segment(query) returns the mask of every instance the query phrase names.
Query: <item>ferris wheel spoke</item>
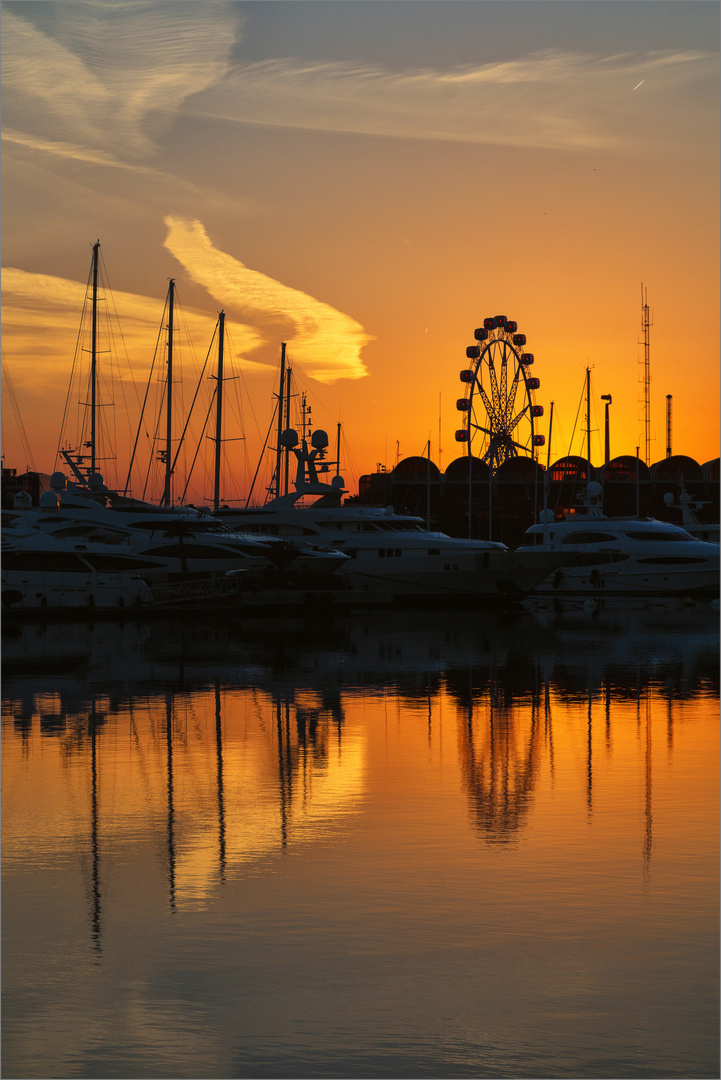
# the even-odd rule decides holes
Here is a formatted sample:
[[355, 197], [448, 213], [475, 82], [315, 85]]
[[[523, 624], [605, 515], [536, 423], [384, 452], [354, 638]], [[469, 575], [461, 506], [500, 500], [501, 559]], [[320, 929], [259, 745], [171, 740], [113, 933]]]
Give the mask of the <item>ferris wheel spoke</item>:
[[479, 386], [480, 395], [486, 409], [486, 412], [490, 419], [492, 418], [495, 412], [493, 405], [489, 399], [487, 394], [483, 388]]
[[507, 380], [508, 364], [508, 351], [506, 342], [502, 340], [501, 345], [502, 358], [501, 369], [501, 381], [499, 393], [503, 408], [504, 416], [507, 416], [508, 402]]
[[498, 416], [502, 415], [502, 409], [501, 394], [498, 382], [497, 375], [495, 368], [489, 365], [489, 381], [491, 386], [491, 390], [493, 403], [492, 414], [489, 410], [489, 415], [493, 415]]
[[525, 406], [514, 418], [511, 422], [508, 427], [508, 433], [509, 435], [513, 432], [520, 422], [526, 415], [528, 411], [528, 406]]
[[520, 368], [515, 374], [508, 396], [508, 415], [512, 414], [515, 408], [515, 402], [520, 382]]

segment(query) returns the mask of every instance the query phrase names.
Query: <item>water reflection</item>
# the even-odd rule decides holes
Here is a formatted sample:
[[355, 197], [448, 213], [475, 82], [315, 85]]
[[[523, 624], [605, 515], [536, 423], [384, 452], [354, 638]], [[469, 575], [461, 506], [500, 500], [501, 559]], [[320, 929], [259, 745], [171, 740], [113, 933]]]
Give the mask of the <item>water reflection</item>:
[[[393, 956], [405, 924], [418, 926], [418, 941], [450, 939], [453, 958], [474, 924], [483, 951], [494, 938], [509, 944], [544, 912], [549, 940], [584, 939], [594, 928], [618, 919], [623, 950], [663, 897], [687, 911], [708, 868], [708, 798], [715, 793], [718, 639], [717, 614], [706, 609], [659, 608], [618, 611], [520, 614], [515, 616], [399, 614], [319, 622], [166, 621], [4, 626], [3, 734], [4, 874], [17, 901], [6, 906], [6, 927], [22, 922], [21, 912], [39, 881], [51, 880], [68, 925], [81, 924], [87, 960], [110, 979], [124, 950], [141, 973], [146, 958], [136, 956], [133, 934], [147, 923], [146, 937], [172, 933], [173, 950], [185, 941], [190, 970], [207, 948], [207, 927], [218, 928], [216, 967], [225, 968], [224, 950], [249, 931], [244, 921], [252, 896], [259, 911], [272, 910], [287, 878], [292, 899], [266, 932], [254, 908], [257, 940], [275, 935], [303, 973], [312, 971], [321, 928], [340, 924], [339, 910], [349, 912], [344, 933], [357, 936], [352, 957]], [[456, 1069], [439, 1057], [440, 1075], [481, 1075], [474, 1063]], [[185, 938], [195, 917], [208, 919], [197, 942]], [[368, 928], [374, 903], [392, 929]], [[438, 959], [430, 945], [430, 966], [416, 982], [436, 978]], [[287, 1064], [261, 1075], [295, 1075]], [[506, 911], [518, 913], [506, 941]], [[546, 986], [527, 1007], [542, 1008]], [[613, 914], [591, 912], [606, 900]], [[447, 979], [457, 979], [457, 960], [452, 960]], [[600, 956], [607, 938], [598, 929]]]

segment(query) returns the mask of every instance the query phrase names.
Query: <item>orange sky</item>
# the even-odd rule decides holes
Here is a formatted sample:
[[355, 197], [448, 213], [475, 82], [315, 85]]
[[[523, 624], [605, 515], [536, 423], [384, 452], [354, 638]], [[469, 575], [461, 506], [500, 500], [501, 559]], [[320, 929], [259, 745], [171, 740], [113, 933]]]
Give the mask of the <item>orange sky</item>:
[[[651, 462], [665, 457], [665, 400], [673, 394], [673, 451], [705, 461], [718, 455], [718, 7], [707, 3], [534, 2], [456, 4], [217, 3], [211, 5], [14, 3], [3, 4], [3, 355], [33, 455], [27, 462], [3, 382], [3, 464], [53, 470], [93, 243], [99, 237], [120, 325], [103, 377], [127, 355], [140, 385], [151, 364], [169, 277], [175, 278], [190, 341], [183, 355], [183, 399], [192, 397], [194, 365], [205, 359], [218, 310], [225, 309], [238, 368], [242, 423], [228, 414], [226, 499], [245, 495], [270, 418], [281, 340], [319, 425], [331, 433], [343, 422], [343, 472], [352, 491], [359, 475], [430, 447], [442, 468], [458, 455], [460, 372], [475, 328], [489, 315], [506, 314], [527, 336], [546, 424], [554, 401], [552, 459], [582, 449], [573, 433], [587, 365], [592, 368], [592, 461], [603, 463], [602, 394], [611, 394], [611, 455], [644, 450], [640, 284], [646, 285], [651, 313]], [[127, 397], [131, 416], [116, 423], [118, 476], [127, 468], [128, 443], [137, 419], [136, 390], [104, 390], [117, 409]], [[201, 464], [187, 498], [208, 500], [208, 473]], [[69, 417], [74, 423], [81, 391], [72, 390]]]

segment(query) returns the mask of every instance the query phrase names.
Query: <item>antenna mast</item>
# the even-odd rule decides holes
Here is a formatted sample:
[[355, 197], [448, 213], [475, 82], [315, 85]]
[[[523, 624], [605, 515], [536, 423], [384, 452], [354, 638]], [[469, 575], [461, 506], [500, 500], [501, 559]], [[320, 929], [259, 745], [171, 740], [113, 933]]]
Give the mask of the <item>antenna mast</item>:
[[642, 313], [642, 323], [644, 351], [644, 426], [645, 460], [646, 466], [650, 465], [650, 380], [650, 326], [649, 307], [647, 301], [647, 290], [641, 283]]
[[666, 397], [666, 457], [669, 458], [672, 456], [672, 395], [668, 394]]

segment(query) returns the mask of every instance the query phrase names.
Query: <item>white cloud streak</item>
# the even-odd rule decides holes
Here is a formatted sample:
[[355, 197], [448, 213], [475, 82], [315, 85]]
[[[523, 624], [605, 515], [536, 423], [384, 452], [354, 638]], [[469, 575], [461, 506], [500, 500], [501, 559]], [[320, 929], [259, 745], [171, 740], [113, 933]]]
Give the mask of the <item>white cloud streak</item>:
[[[653, 74], [653, 91], [658, 97], [705, 77], [716, 78], [717, 56], [713, 53], [622, 54], [608, 57], [545, 51], [519, 60], [464, 67], [447, 71], [427, 69], [397, 73], [340, 63], [299, 64], [291, 60], [274, 60], [237, 67], [193, 103], [195, 108], [226, 119], [265, 125], [372, 135], [556, 149], [603, 149], [631, 143], [631, 136], [625, 125], [634, 116], [627, 89]], [[638, 141], [640, 133], [635, 125], [632, 136]]]
[[139, 158], [155, 153], [155, 141], [171, 123], [186, 98], [217, 82], [226, 71], [239, 24], [230, 6], [216, 0], [210, 3], [140, 3], [129, 0], [86, 0], [47, 5], [59, 9], [54, 37], [40, 31], [9, 7], [3, 13], [2, 55], [4, 108], [21, 113], [23, 129], [37, 135], [52, 131], [54, 139]]
[[220, 0], [197, 3], [76, 0], [72, 3], [50, 1], [46, 8], [58, 11], [51, 35], [34, 27], [17, 4], [4, 10], [2, 46], [5, 124], [33, 139], [34, 148], [101, 164], [143, 161], [156, 153], [164, 135], [181, 114], [272, 126], [367, 135], [567, 150], [642, 147], [653, 133], [636, 122], [637, 102], [627, 91], [645, 81], [644, 102], [661, 101], [666, 114], [673, 109], [675, 92], [705, 78], [717, 81], [716, 52], [661, 52], [588, 55], [549, 50], [512, 60], [453, 68], [395, 71], [336, 62], [303, 63], [289, 58], [232, 66], [231, 56], [241, 30], [234, 7]]
[[292, 357], [308, 375], [326, 384], [341, 378], [357, 379], [366, 375], [367, 371], [360, 355], [363, 346], [373, 339], [356, 320], [325, 303], [246, 266], [235, 258], [215, 248], [200, 221], [165, 217], [169, 232], [164, 245], [183, 266], [193, 281], [203, 286], [217, 300], [228, 308], [271, 321], [290, 323], [294, 326], [294, 334], [289, 340], [292, 344]]

